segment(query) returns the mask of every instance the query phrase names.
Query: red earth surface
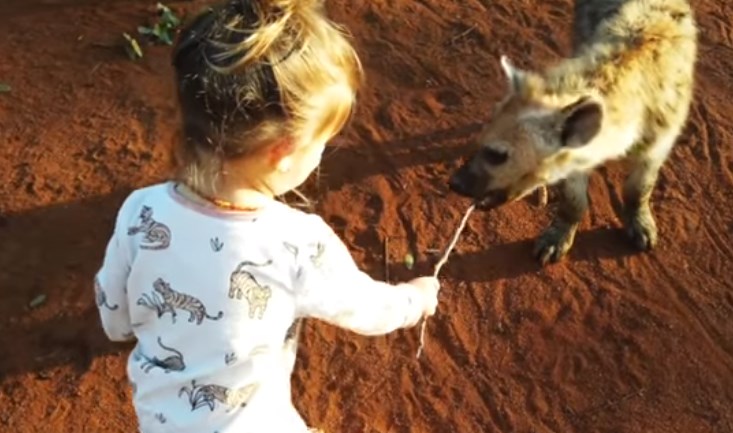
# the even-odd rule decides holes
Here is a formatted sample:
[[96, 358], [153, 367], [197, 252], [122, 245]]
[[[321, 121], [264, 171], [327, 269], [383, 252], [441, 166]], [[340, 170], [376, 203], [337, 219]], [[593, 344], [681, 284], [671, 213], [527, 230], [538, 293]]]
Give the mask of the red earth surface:
[[[475, 213], [443, 273], [440, 312], [429, 321], [425, 354], [417, 361], [418, 328], [376, 338], [361, 337], [312, 320], [305, 328], [293, 385], [294, 400], [308, 422], [331, 433], [481, 432], [522, 433], [733, 433], [733, 93], [733, 3], [713, 0], [693, 2], [702, 31], [695, 103], [685, 132], [662, 172], [653, 200], [661, 237], [659, 247], [650, 254], [635, 254], [623, 235], [616, 214], [623, 171], [620, 162], [598, 170], [591, 180], [592, 207], [567, 260], [541, 269], [531, 257], [532, 242], [549, 221], [550, 210], [529, 199], [490, 213]], [[134, 62], [124, 54], [122, 36], [155, 17], [155, 2], [147, 0], [1, 0], [0, 5], [0, 81], [12, 87], [0, 99], [0, 432], [133, 432], [136, 425], [125, 375], [125, 362], [131, 346], [107, 343], [99, 325], [92, 285], [118, 206], [130, 190], [165, 179], [170, 169], [169, 150], [178, 132], [169, 47], [143, 45], [144, 58]], [[336, 141], [308, 190], [320, 213], [340, 232], [361, 265], [373, 276], [396, 281], [429, 272], [439, 250], [445, 247], [467, 204], [446, 193], [446, 177], [466, 152], [506, 86], [497, 59], [504, 53], [522, 67], [541, 66], [569, 53], [571, 0], [462, 0], [329, 0], [330, 15], [350, 28], [369, 75], [354, 122]], [[206, 3], [183, 1], [169, 4], [179, 14], [196, 12]], [[414, 269], [406, 269], [403, 258], [410, 251], [417, 258]]]

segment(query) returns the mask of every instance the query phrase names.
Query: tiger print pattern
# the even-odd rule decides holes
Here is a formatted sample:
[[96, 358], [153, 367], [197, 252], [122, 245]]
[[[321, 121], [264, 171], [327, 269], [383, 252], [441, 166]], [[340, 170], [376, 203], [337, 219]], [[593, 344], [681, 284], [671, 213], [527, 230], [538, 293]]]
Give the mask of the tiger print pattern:
[[220, 320], [223, 316], [223, 311], [220, 311], [216, 316], [209, 315], [203, 302], [194, 296], [175, 291], [170, 284], [161, 278], [157, 278], [153, 284], [154, 292], [151, 294], [144, 294], [138, 299], [137, 304], [156, 311], [159, 318], [165, 314], [170, 313], [172, 317], [172, 322], [175, 323], [177, 316], [177, 310], [181, 310], [189, 313], [189, 317], [188, 322], [201, 325], [205, 319], [214, 320]]
[[171, 242], [171, 230], [165, 225], [153, 219], [153, 209], [149, 206], [143, 206], [139, 215], [140, 224], [128, 228], [128, 236], [134, 236], [140, 233], [144, 233], [143, 242], [140, 246], [141, 249], [152, 250], [160, 250], [168, 248]]

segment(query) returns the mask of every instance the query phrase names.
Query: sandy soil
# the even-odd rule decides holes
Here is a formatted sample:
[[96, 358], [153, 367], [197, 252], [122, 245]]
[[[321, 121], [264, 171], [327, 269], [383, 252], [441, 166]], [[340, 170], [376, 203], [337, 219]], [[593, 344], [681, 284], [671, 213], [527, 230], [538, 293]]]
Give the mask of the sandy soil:
[[[426, 354], [416, 361], [417, 328], [381, 338], [362, 338], [321, 323], [308, 323], [294, 381], [294, 399], [308, 421], [333, 433], [471, 432], [534, 433], [733, 433], [733, 229], [733, 81], [733, 3], [713, 0], [698, 0], [695, 5], [702, 30], [696, 101], [685, 133], [663, 171], [653, 200], [662, 239], [656, 252], [636, 255], [623, 236], [613, 207], [619, 203], [621, 164], [611, 164], [592, 177], [592, 208], [569, 258], [543, 270], [529, 257], [533, 239], [549, 221], [549, 211], [528, 200], [491, 213], [475, 214], [445, 272], [439, 314], [429, 322]], [[169, 167], [169, 150], [177, 129], [168, 47], [147, 47], [143, 60], [132, 63], [119, 48], [122, 32], [132, 32], [155, 13], [153, 0], [3, 0], [0, 4], [0, 81], [12, 85], [12, 92], [0, 94], [0, 430], [4, 432], [131, 433], [135, 424], [123, 367], [130, 346], [107, 343], [99, 327], [91, 284], [120, 202], [131, 189], [163, 179]], [[319, 200], [318, 209], [342, 234], [360, 263], [374, 276], [385, 276], [384, 241], [389, 238], [389, 275], [394, 281], [428, 271], [465, 209], [465, 202], [446, 194], [445, 181], [505, 88], [497, 57], [505, 52], [520, 66], [540, 65], [568, 53], [571, 1], [331, 0], [328, 5], [334, 18], [349, 25], [368, 71], [369, 86], [363, 94], [356, 121], [337, 141], [308, 192]], [[180, 12], [197, 10], [204, 3], [181, 1], [170, 5]], [[415, 269], [406, 270], [401, 259], [410, 250], [418, 257]]]

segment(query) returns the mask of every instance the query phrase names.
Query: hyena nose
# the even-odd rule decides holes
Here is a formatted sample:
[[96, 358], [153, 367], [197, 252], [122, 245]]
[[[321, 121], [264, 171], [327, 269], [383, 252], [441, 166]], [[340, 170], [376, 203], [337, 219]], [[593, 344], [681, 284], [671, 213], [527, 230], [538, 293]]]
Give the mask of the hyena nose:
[[460, 195], [466, 196], [469, 195], [467, 186], [461, 171], [460, 171], [453, 174], [449, 179], [448, 184], [449, 190]]

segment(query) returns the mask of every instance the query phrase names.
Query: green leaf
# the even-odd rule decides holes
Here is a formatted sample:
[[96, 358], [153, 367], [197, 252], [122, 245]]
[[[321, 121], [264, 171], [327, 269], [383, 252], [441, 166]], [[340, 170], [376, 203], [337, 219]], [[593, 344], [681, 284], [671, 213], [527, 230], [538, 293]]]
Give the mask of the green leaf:
[[169, 10], [168, 12], [164, 14], [162, 18], [163, 22], [167, 25], [172, 28], [174, 28], [180, 25], [180, 19], [171, 12]]
[[165, 24], [169, 27], [177, 27], [180, 23], [180, 19], [166, 6], [158, 2], [157, 7], [161, 15], [161, 22]]
[[1, 83], [0, 81], [0, 93], [7, 93], [11, 92], [12, 89], [10, 85], [5, 83]]
[[40, 294], [34, 298], [30, 301], [29, 306], [32, 309], [39, 307], [45, 303], [48, 297], [44, 294]]
[[154, 30], [151, 28], [143, 26], [139, 26], [137, 29], [139, 34], [146, 35], [150, 35], [154, 33]]
[[152, 30], [152, 34], [161, 42], [171, 45], [174, 42], [167, 27], [161, 23], [157, 23]]
[[407, 268], [411, 270], [413, 268], [415, 260], [413, 255], [409, 253], [405, 255], [404, 259], [404, 263]]
[[173, 44], [173, 40], [169, 32], [167, 31], [160, 36], [161, 41], [168, 45], [172, 45]]
[[152, 36], [153, 34], [156, 38], [160, 39], [163, 30], [161, 28], [160, 23], [156, 23], [152, 30]]
[[127, 33], [123, 33], [123, 37], [127, 40], [128, 44], [126, 45], [126, 49], [128, 53], [132, 60], [138, 59], [143, 57], [143, 52], [138, 43], [136, 39], [132, 37]]

